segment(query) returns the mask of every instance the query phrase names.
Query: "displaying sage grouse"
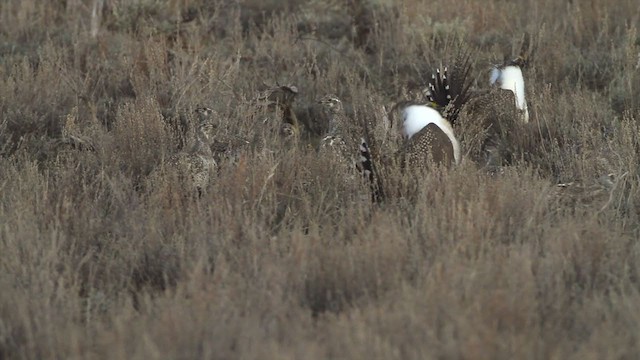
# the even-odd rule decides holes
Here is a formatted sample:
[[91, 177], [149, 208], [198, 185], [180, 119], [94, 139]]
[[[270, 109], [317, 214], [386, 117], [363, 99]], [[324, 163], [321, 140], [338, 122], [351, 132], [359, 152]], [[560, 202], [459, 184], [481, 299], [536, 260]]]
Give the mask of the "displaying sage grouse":
[[[446, 66], [441, 72], [438, 68], [428, 85], [426, 102], [404, 101], [398, 103], [390, 110], [389, 118], [395, 119], [394, 113], [400, 113], [402, 121], [401, 129], [404, 140], [400, 148], [395, 155], [397, 163], [403, 171], [422, 171], [437, 165], [452, 166], [460, 163], [462, 154], [460, 144], [456, 136], [454, 127], [460, 111], [469, 99], [471, 82], [470, 77], [471, 67], [470, 56], [468, 52], [461, 50], [456, 57], [451, 73]], [[385, 156], [380, 154], [378, 150], [371, 151], [370, 145], [377, 145], [367, 126], [365, 126], [365, 135], [361, 140], [359, 146], [360, 153], [359, 167], [369, 181], [372, 192], [372, 198], [374, 202], [381, 200], [390, 189], [385, 189], [383, 178], [387, 177], [391, 163], [385, 160]]]
[[459, 52], [450, 75], [446, 66], [441, 73], [440, 68], [432, 76], [427, 94], [429, 103], [418, 103], [411, 101], [400, 102], [392, 110], [399, 111], [402, 115], [402, 131], [405, 141], [399, 152], [400, 161], [405, 169], [422, 169], [427, 168], [432, 164], [457, 165], [461, 160], [461, 148], [453, 128], [461, 108], [469, 98], [469, 90], [471, 83], [469, 79], [471, 66], [469, 53]]
[[181, 179], [190, 187], [194, 188], [200, 197], [206, 189], [210, 179], [217, 169], [217, 164], [214, 158], [210, 147], [213, 140], [215, 129], [214, 118], [215, 112], [211, 109], [204, 107], [195, 110], [198, 120], [193, 141], [186, 151], [183, 151], [174, 155], [169, 159], [169, 163], [176, 168]]
[[501, 89], [509, 91], [513, 94], [513, 102], [521, 114], [522, 122], [529, 123], [529, 113], [526, 98], [525, 83], [523, 73], [523, 69], [527, 65], [527, 61], [530, 42], [528, 34], [526, 33], [519, 56], [513, 59], [506, 59], [502, 64], [494, 66], [491, 71], [490, 78], [490, 84], [498, 87]]
[[491, 68], [490, 82], [493, 86], [489, 89], [476, 91], [465, 108], [469, 122], [464, 124], [465, 134], [465, 141], [470, 147], [469, 155], [471, 159], [483, 165], [491, 172], [495, 172], [503, 166], [511, 163], [525, 154], [532, 151], [539, 129], [529, 122], [530, 118], [526, 97], [526, 91], [523, 70], [530, 60], [529, 37], [525, 35], [520, 55], [514, 59], [507, 60], [502, 64]]

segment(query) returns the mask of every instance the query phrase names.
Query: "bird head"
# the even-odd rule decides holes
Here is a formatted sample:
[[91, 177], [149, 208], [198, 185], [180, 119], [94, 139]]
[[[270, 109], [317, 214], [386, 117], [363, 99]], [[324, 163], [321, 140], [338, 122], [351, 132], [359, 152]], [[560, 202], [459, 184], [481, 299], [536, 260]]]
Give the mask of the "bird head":
[[278, 106], [286, 106], [290, 107], [293, 103], [295, 99], [298, 94], [298, 88], [294, 85], [290, 85], [282, 86], [278, 85], [274, 87], [271, 87], [266, 90], [258, 97], [258, 101], [266, 105], [270, 108]]
[[527, 60], [526, 56], [522, 55], [521, 55], [513, 59], [511, 59], [508, 63], [508, 65], [512, 66], [516, 66], [522, 69], [523, 68], [525, 68], [528, 63]]
[[325, 108], [330, 110], [333, 112], [337, 112], [342, 110], [342, 103], [341, 101], [336, 95], [332, 94], [328, 94], [317, 100], [317, 102], [320, 104]]
[[198, 116], [198, 124], [197, 128], [198, 132], [202, 134], [207, 141], [211, 141], [213, 138], [217, 129], [217, 125], [215, 122], [215, 117], [216, 112], [208, 107], [201, 107], [194, 110]]
[[200, 118], [211, 118], [215, 111], [213, 109], [206, 107], [199, 107], [194, 110], [194, 111], [199, 117]]
[[293, 139], [297, 137], [299, 132], [297, 127], [289, 123], [283, 123], [280, 129], [281, 136], [282, 136], [286, 139]]

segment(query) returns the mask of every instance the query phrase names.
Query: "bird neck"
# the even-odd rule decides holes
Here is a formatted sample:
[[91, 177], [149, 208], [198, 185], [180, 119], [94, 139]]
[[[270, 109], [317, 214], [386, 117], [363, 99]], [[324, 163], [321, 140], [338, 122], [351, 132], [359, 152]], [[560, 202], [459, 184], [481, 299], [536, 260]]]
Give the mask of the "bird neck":
[[346, 125], [344, 119], [341, 115], [337, 109], [332, 109], [329, 113], [329, 129], [328, 134], [333, 135], [337, 135], [342, 133], [345, 129]]
[[409, 139], [420, 131], [430, 123], [441, 121], [442, 117], [438, 111], [430, 107], [422, 105], [411, 105], [402, 109], [403, 125], [403, 132], [406, 138]]
[[336, 135], [341, 133], [342, 132], [342, 128], [337, 122], [331, 121], [329, 127], [328, 135]]
[[208, 138], [204, 133], [203, 131], [199, 130], [197, 130], [197, 131], [194, 143], [192, 147], [192, 151], [194, 152], [208, 154], [212, 154], [210, 147], [210, 142]]

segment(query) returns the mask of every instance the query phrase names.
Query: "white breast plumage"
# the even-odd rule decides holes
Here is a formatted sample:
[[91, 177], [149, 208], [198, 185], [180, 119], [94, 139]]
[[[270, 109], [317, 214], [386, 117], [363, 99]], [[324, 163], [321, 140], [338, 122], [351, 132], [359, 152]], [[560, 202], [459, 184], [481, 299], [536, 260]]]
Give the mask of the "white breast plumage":
[[524, 112], [524, 121], [528, 123], [528, 110], [525, 95], [525, 89], [524, 80], [521, 68], [517, 66], [511, 65], [512, 66], [507, 66], [501, 69], [493, 67], [490, 78], [490, 83], [495, 84], [496, 83], [503, 89], [512, 91], [515, 95], [517, 108]]
[[409, 139], [429, 124], [433, 123], [441, 129], [447, 136], [453, 145], [455, 162], [457, 165], [460, 160], [460, 146], [458, 141], [455, 137], [451, 124], [436, 110], [430, 107], [423, 105], [411, 105], [404, 109], [403, 114], [404, 121], [403, 124], [403, 131], [405, 136]]

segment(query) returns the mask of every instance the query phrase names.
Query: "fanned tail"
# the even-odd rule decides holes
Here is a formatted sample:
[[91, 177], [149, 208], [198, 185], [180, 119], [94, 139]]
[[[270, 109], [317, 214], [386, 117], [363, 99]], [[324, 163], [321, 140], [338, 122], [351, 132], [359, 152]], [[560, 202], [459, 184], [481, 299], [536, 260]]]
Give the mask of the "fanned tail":
[[445, 110], [448, 120], [453, 124], [455, 123], [462, 107], [469, 99], [471, 95], [470, 90], [472, 84], [471, 73], [471, 52], [463, 48], [459, 50], [450, 75], [448, 68], [444, 67], [443, 72], [438, 68], [432, 78], [428, 85], [427, 96], [429, 100]]

